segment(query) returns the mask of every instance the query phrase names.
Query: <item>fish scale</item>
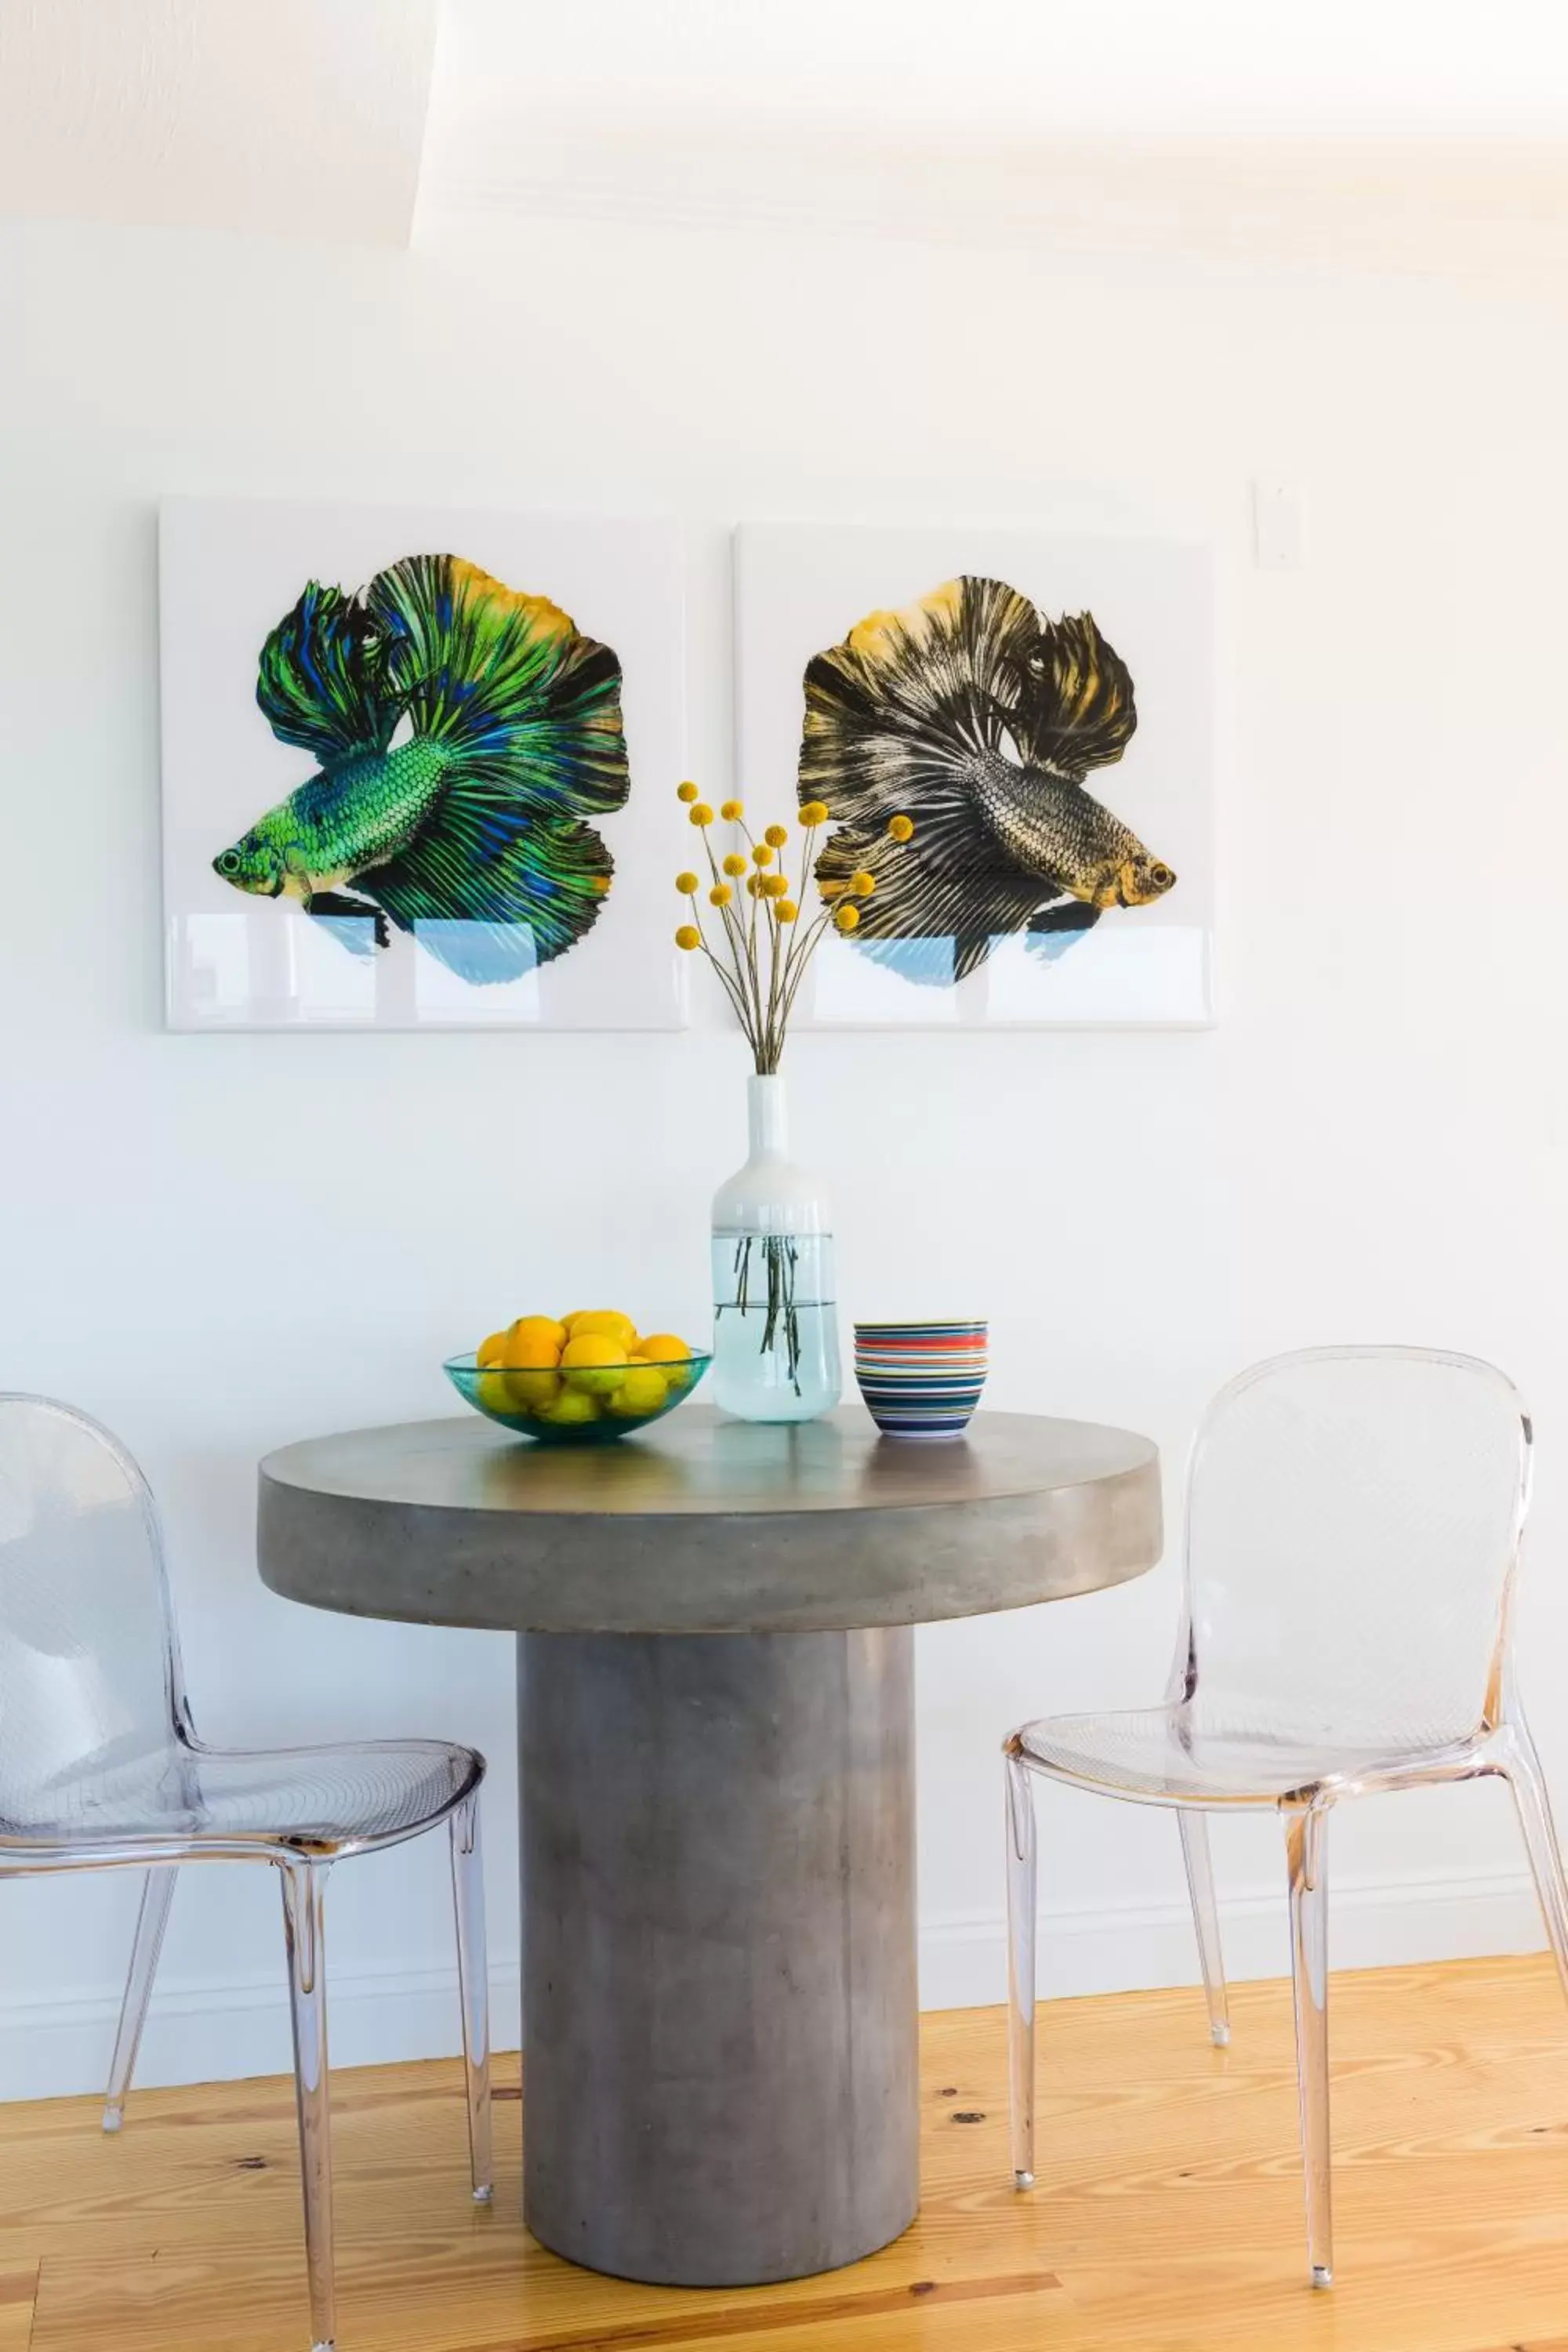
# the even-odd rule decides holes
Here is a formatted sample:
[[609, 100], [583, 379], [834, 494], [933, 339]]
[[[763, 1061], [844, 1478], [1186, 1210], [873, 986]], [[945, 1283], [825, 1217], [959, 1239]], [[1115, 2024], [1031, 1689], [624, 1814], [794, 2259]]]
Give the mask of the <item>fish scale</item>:
[[374, 868], [414, 841], [440, 793], [450, 756], [439, 742], [416, 739], [387, 753], [364, 755], [345, 761], [298, 789], [287, 804], [296, 820], [293, 868], [315, 887]]
[[1112, 879], [1121, 866], [1142, 854], [1142, 845], [1130, 829], [1079, 785], [1033, 768], [1017, 766], [996, 750], [976, 755], [962, 772], [983, 821], [1000, 846], [1027, 872], [1066, 886], [1088, 899]]

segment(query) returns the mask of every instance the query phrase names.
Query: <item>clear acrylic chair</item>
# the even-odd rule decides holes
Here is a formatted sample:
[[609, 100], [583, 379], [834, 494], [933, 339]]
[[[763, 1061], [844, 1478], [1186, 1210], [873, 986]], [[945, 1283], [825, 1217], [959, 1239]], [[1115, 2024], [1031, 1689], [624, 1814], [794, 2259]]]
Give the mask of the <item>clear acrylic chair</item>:
[[1529, 1490], [1531, 1426], [1515, 1389], [1495, 1367], [1462, 1356], [1394, 1348], [1343, 1348], [1282, 1356], [1244, 1372], [1217, 1396], [1199, 1430], [1188, 1470], [1183, 1618], [1165, 1704], [1141, 1711], [1049, 1717], [1026, 1724], [1005, 1741], [1013, 2168], [1020, 2189], [1033, 2185], [1037, 1891], [1034, 1775], [1123, 1800], [1177, 1808], [1214, 2042], [1226, 2045], [1230, 2033], [1205, 1814], [1268, 1807], [1280, 1814], [1285, 1831], [1310, 2268], [1314, 2287], [1331, 2284], [1325, 1846], [1329, 1810], [1341, 1799], [1498, 1774], [1513, 1791], [1551, 1945], [1568, 1990], [1568, 1893], [1541, 1766], [1514, 1686], [1509, 1621]]
[[322, 1905], [328, 1870], [337, 1860], [394, 1845], [445, 1822], [449, 1823], [474, 2199], [488, 2202], [492, 2182], [487, 1977], [479, 1802], [484, 1759], [468, 1748], [417, 1739], [257, 1752], [221, 1751], [198, 1743], [184, 1691], [156, 1506], [138, 1466], [108, 1432], [74, 1409], [39, 1397], [0, 1394], [0, 1875], [129, 1865], [147, 1872], [108, 2088], [103, 2128], [119, 2130], [180, 1864], [202, 1860], [270, 1863], [279, 1873], [291, 2002], [312, 2339], [319, 2352], [334, 2339], [331, 2199]]

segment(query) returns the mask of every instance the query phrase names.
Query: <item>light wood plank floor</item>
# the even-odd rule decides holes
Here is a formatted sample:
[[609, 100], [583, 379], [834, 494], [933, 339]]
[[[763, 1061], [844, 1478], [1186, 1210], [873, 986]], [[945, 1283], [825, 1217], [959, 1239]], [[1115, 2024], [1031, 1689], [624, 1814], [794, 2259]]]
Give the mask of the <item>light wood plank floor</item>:
[[[1568, 2352], [1568, 2014], [1547, 1961], [1530, 1958], [1335, 1977], [1332, 1996], [1339, 2286], [1324, 2296], [1306, 2288], [1289, 1991], [1281, 1983], [1236, 1988], [1232, 2050], [1212, 2052], [1195, 1991], [1056, 2002], [1042, 2011], [1040, 2186], [1023, 2199], [1011, 2191], [1005, 2140], [1004, 2030], [999, 2010], [930, 2016], [924, 2033], [924, 2210], [904, 2240], [856, 2269], [766, 2290], [707, 2292], [647, 2289], [576, 2272], [534, 2247], [520, 2225], [517, 2062], [500, 2061], [501, 2160], [493, 2210], [468, 2202], [458, 2070], [446, 2061], [334, 2077], [342, 2352]], [[103, 2138], [92, 2100], [0, 2106], [0, 2352], [302, 2352], [307, 2337], [290, 2084], [269, 2081], [133, 2095], [121, 2137]]]

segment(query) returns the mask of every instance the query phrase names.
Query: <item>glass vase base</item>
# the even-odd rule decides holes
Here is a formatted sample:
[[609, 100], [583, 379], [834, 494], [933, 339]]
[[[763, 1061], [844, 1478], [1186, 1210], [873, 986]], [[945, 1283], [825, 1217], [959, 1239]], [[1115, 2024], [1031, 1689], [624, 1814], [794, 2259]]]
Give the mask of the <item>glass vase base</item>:
[[721, 1306], [717, 1310], [710, 1394], [714, 1404], [732, 1417], [757, 1423], [789, 1423], [812, 1420], [833, 1409], [841, 1395], [835, 1308], [816, 1302], [793, 1307], [787, 1334], [781, 1317], [771, 1318], [765, 1307]]

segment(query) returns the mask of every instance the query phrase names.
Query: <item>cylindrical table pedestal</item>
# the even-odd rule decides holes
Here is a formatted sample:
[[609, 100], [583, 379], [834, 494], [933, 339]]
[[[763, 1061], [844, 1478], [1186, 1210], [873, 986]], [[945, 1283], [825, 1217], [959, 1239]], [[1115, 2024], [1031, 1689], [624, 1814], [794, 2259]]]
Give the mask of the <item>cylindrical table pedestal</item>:
[[911, 1630], [899, 1626], [868, 1631], [722, 1635], [522, 1634], [518, 1643], [525, 1967], [525, 2221], [544, 2246], [597, 2270], [652, 2283], [708, 2285], [763, 2283], [826, 2270], [861, 2258], [902, 2232], [918, 2210], [918, 2132]]

